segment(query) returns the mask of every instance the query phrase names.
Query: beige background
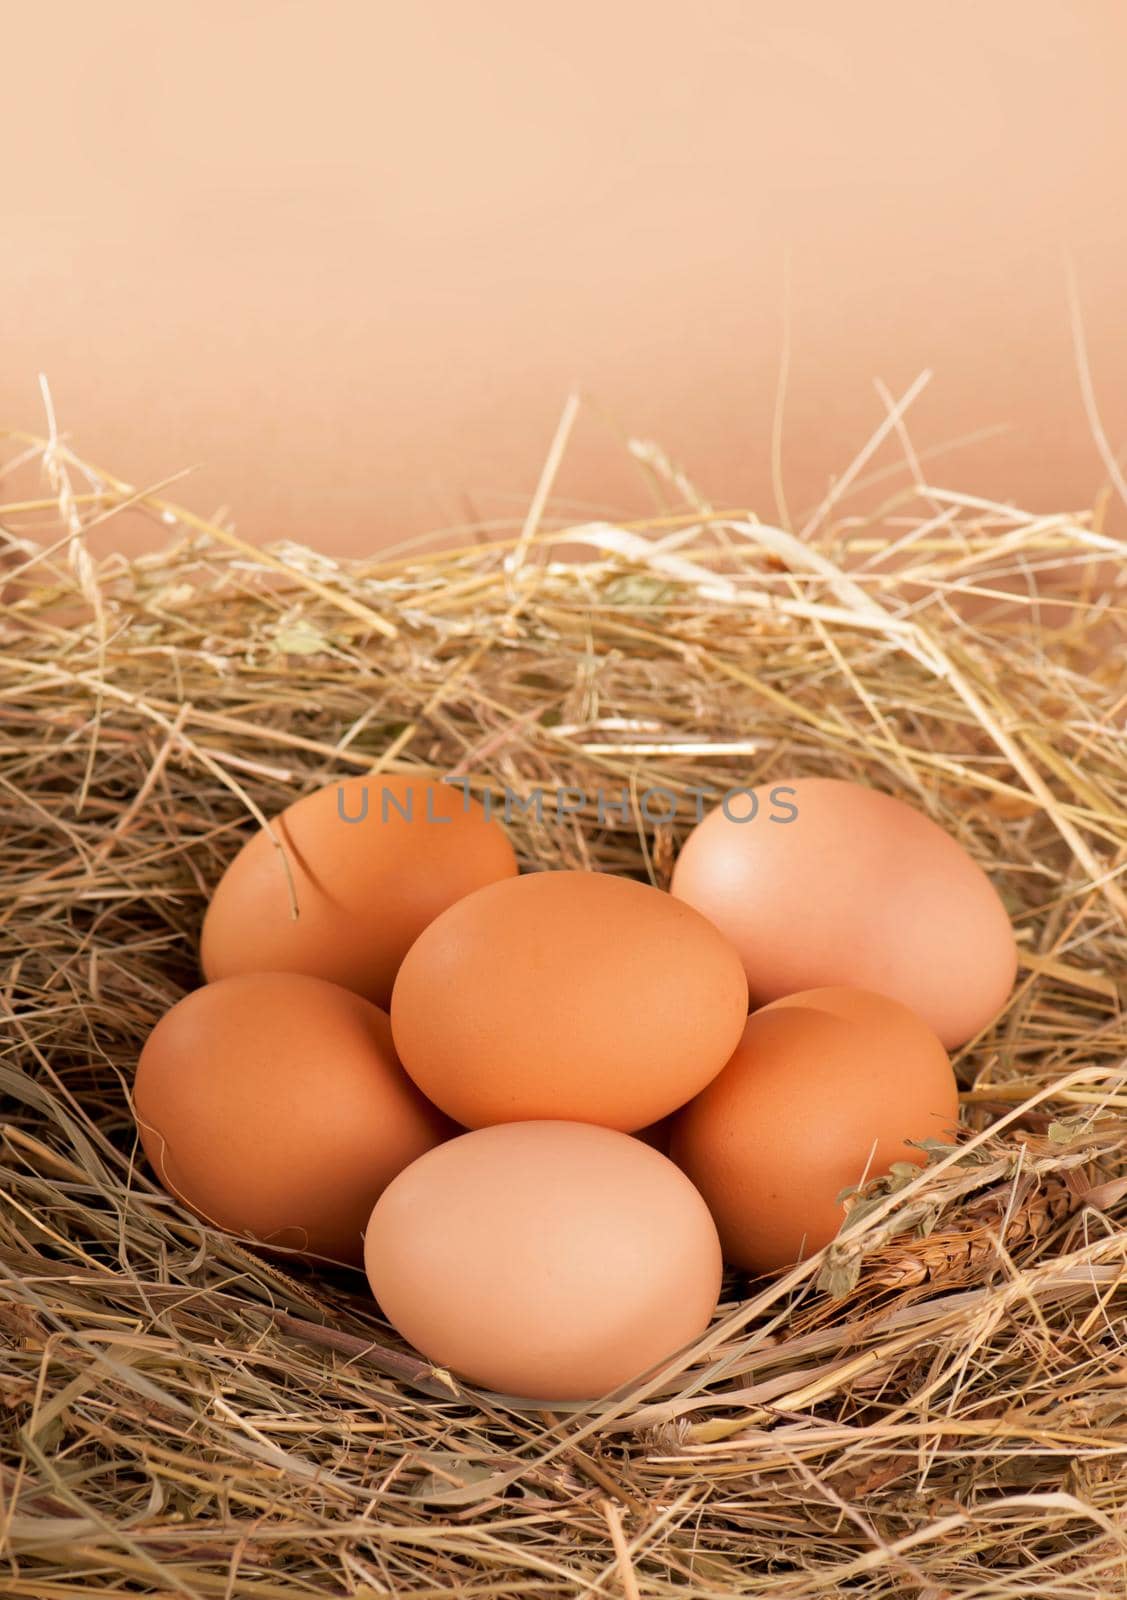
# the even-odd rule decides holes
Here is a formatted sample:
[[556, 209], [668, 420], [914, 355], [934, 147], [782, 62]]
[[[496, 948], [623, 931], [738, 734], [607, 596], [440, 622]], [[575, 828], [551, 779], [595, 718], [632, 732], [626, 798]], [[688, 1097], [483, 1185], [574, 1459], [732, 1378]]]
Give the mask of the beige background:
[[243, 531], [363, 550], [417, 529], [522, 512], [569, 387], [589, 394], [559, 486], [572, 505], [642, 509], [650, 500], [619, 439], [626, 432], [658, 438], [714, 499], [772, 510], [769, 438], [781, 343], [784, 261], [789, 252], [792, 344], [784, 444], [787, 495], [796, 511], [817, 499], [882, 417], [874, 376], [900, 391], [927, 365], [936, 376], [912, 414], [921, 449], [1000, 423], [1006, 435], [949, 451], [931, 468], [946, 484], [1012, 497], [1036, 509], [1090, 503], [1104, 478], [1081, 408], [1069, 327], [1063, 249], [1075, 259], [1098, 391], [1113, 444], [1127, 440], [1127, 318], [1124, 313], [1127, 8], [1116, 0], [974, 0], [676, 4], [635, 0], [434, 0], [430, 4], [79, 0], [4, 10], [4, 236], [0, 259], [0, 421], [39, 427], [38, 370], [47, 371], [61, 419], [79, 450], [137, 483], [199, 464], [176, 493], [201, 512], [226, 503]]

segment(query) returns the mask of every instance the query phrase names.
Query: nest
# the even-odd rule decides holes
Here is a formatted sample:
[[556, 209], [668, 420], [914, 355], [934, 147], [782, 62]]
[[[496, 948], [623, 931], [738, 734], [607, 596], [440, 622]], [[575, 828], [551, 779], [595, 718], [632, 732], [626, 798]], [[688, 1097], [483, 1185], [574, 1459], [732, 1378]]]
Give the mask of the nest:
[[[871, 517], [850, 516], [844, 483], [798, 532], [702, 504], [673, 476], [673, 503], [647, 523], [565, 526], [543, 502], [512, 538], [441, 549], [423, 543], [351, 563], [283, 544], [264, 551], [81, 463], [54, 437], [41, 446], [44, 498], [4, 508], [8, 570], [1, 648], [4, 1195], [0, 1211], [0, 1533], [7, 1548], [0, 1593], [40, 1600], [83, 1594], [225, 1597], [545, 1597], [1114, 1596], [1126, 1586], [1127, 1304], [1127, 1031], [1120, 984], [1127, 965], [1127, 669], [1124, 556], [1091, 515], [1046, 517], [933, 489], [918, 477]], [[857, 1193], [841, 1236], [819, 1257], [769, 1281], [731, 1277], [708, 1336], [656, 1374], [595, 1406], [535, 1408], [474, 1390], [418, 1360], [384, 1324], [360, 1277], [261, 1254], [206, 1227], [157, 1189], [139, 1154], [130, 1113], [131, 1074], [147, 1029], [198, 977], [194, 944], [206, 896], [249, 828], [333, 775], [381, 771], [458, 776], [480, 795], [567, 791], [563, 812], [513, 809], [510, 829], [525, 865], [590, 867], [666, 881], [695, 793], [819, 772], [900, 794], [955, 834], [999, 886], [1019, 933], [1020, 979], [1003, 1017], [959, 1054], [962, 1138]], [[153, 516], [171, 541], [155, 555], [92, 559], [85, 531], [126, 503]], [[686, 799], [656, 819], [640, 803], [652, 788]]]

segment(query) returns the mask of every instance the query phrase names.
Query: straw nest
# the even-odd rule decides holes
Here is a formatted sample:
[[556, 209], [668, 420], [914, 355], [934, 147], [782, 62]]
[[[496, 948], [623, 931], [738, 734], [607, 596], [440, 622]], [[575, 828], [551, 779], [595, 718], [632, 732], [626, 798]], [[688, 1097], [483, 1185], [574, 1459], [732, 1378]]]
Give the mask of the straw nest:
[[[506, 1597], [1118, 1596], [1127, 1592], [1127, 1270], [1123, 976], [1127, 959], [1127, 666], [1123, 553], [1090, 515], [1046, 517], [929, 488], [919, 475], [870, 518], [849, 515], [852, 472], [798, 531], [706, 507], [649, 452], [675, 503], [648, 523], [564, 526], [543, 500], [513, 537], [347, 563], [286, 545], [266, 553], [85, 466], [55, 437], [43, 444], [44, 498], [3, 508], [9, 578], [2, 621], [3, 1204], [0, 1255], [1, 1594], [47, 1600], [68, 1595]], [[193, 943], [208, 890], [248, 829], [309, 787], [369, 769], [463, 775], [477, 792], [565, 788], [591, 797], [576, 814], [513, 817], [523, 862], [666, 877], [689, 811], [666, 823], [641, 816], [642, 791], [732, 787], [803, 773], [839, 774], [907, 797], [963, 841], [1003, 893], [1020, 936], [1020, 980], [1004, 1016], [957, 1056], [965, 1114], [961, 1142], [859, 1194], [843, 1235], [822, 1257], [769, 1282], [731, 1278], [710, 1334], [661, 1373], [597, 1406], [534, 1409], [472, 1390], [419, 1362], [383, 1324], [360, 1279], [262, 1255], [210, 1230], [158, 1191], [138, 1154], [129, 1109], [131, 1073], [146, 1030], [197, 979]], [[168, 547], [137, 560], [90, 558], [84, 531], [131, 502], [167, 526]], [[597, 790], [629, 804], [597, 817]]]

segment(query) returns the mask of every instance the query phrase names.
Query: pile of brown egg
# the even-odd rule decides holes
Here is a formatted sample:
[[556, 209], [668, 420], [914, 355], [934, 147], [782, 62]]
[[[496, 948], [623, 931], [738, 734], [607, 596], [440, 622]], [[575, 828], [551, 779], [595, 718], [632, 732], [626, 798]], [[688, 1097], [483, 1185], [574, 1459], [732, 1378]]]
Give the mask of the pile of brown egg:
[[582, 870], [521, 872], [504, 828], [461, 788], [411, 777], [348, 778], [299, 800], [247, 841], [220, 881], [202, 926], [201, 962], [206, 981], [158, 1022], [140, 1057], [133, 1100], [142, 1143], [161, 1184], [201, 1218], [265, 1247], [365, 1269], [384, 1316], [432, 1363], [510, 1397], [587, 1400], [639, 1378], [693, 1343], [710, 1323], [725, 1261], [754, 1274], [782, 1269], [826, 1245], [844, 1221], [843, 1193], [953, 1136], [959, 1101], [947, 1051], [984, 1028], [1006, 1002], [1017, 964], [1010, 920], [986, 876], [951, 837], [919, 811], [872, 789], [829, 779], [794, 779], [786, 807], [716, 808], [688, 836], [668, 893], [636, 880]]

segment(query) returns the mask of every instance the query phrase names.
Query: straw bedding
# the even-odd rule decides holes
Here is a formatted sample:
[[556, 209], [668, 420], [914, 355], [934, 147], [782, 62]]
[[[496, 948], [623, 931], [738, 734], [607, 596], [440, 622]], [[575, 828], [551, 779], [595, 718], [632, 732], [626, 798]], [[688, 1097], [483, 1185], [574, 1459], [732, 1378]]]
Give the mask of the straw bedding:
[[[282, 545], [267, 553], [78, 463], [55, 438], [43, 445], [44, 498], [3, 508], [8, 574], [0, 641], [3, 1197], [0, 1206], [0, 1594], [43, 1600], [66, 1596], [640, 1596], [1089, 1597], [1127, 1595], [1127, 1175], [1127, 1021], [1127, 672], [1125, 560], [1091, 515], [1042, 517], [913, 483], [867, 519], [833, 496], [799, 533], [682, 501], [648, 522], [567, 528], [547, 511], [499, 542], [408, 548], [352, 564]], [[208, 890], [249, 827], [332, 775], [375, 770], [459, 775], [477, 792], [584, 791], [574, 812], [513, 815], [512, 832], [525, 865], [597, 867], [665, 881], [697, 787], [719, 790], [807, 772], [846, 776], [906, 797], [962, 839], [1000, 888], [1019, 932], [1020, 982], [999, 1023], [956, 1057], [964, 1104], [962, 1142], [858, 1194], [845, 1231], [823, 1257], [769, 1282], [731, 1278], [710, 1334], [661, 1374], [597, 1406], [534, 1409], [468, 1389], [416, 1360], [381, 1320], [360, 1278], [256, 1252], [208, 1229], [156, 1189], [136, 1149], [129, 1107], [131, 1072], [147, 1028], [197, 978], [193, 943]], [[139, 560], [89, 557], [84, 530], [130, 499], [166, 525], [167, 547]], [[686, 799], [670, 822], [645, 820], [639, 795], [657, 785]], [[597, 791], [628, 806], [596, 812]]]

